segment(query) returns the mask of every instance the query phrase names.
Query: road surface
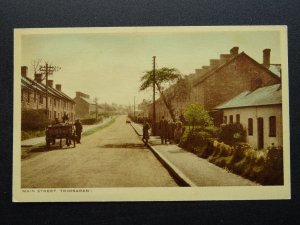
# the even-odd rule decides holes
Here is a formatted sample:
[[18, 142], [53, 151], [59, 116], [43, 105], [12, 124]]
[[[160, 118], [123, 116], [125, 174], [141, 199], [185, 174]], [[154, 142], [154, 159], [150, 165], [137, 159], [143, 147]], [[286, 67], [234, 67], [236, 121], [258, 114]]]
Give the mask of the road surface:
[[125, 123], [126, 116], [119, 116], [112, 125], [82, 139], [82, 144], [76, 145], [76, 148], [71, 148], [57, 149], [44, 152], [32, 158], [22, 160], [21, 165], [21, 184], [22, 188], [82, 188], [105, 187], [167, 187], [178, 186], [167, 171], [146, 147], [134, 131], [130, 125]]

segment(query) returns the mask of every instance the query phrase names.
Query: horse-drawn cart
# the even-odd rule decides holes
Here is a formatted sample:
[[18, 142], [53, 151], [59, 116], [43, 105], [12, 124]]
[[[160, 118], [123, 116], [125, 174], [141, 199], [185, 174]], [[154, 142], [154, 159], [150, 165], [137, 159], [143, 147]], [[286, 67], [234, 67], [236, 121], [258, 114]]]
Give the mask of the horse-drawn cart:
[[53, 145], [55, 144], [55, 140], [58, 139], [60, 140], [60, 148], [62, 148], [62, 140], [65, 139], [66, 139], [66, 143], [69, 147], [73, 141], [73, 147], [77, 146], [76, 145], [76, 137], [75, 128], [74, 124], [60, 123], [59, 124], [49, 125], [46, 129], [46, 147], [49, 148], [51, 144]]

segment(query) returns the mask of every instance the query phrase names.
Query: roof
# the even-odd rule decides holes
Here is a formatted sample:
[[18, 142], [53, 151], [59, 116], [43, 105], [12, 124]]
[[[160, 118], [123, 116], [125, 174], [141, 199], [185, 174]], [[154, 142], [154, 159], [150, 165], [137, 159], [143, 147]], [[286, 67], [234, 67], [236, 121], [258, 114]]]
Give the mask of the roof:
[[79, 98], [90, 104], [94, 104], [96, 103], [92, 100], [91, 99], [80, 96]]
[[282, 104], [281, 84], [276, 84], [274, 85], [268, 86], [256, 89], [255, 91], [245, 91], [240, 94], [237, 96], [222, 104], [218, 105], [215, 109], [225, 109], [232, 108], [247, 107], [256, 106], [271, 105]]
[[[21, 86], [29, 89], [33, 91], [36, 90], [37, 90], [41, 92], [46, 93], [47, 88], [45, 84], [41, 83], [39, 83], [27, 77], [23, 77], [22, 75], [21, 80]], [[59, 98], [62, 98], [75, 103], [74, 100], [64, 93], [53, 88], [49, 86], [48, 87], [48, 93], [53, 95]]]
[[279, 77], [281, 77], [281, 65], [279, 64], [270, 64], [269, 69], [270, 71]]
[[221, 69], [233, 61], [242, 56], [245, 56], [260, 67], [265, 70], [266, 70], [272, 75], [279, 79], [280, 75], [278, 75], [278, 69], [275, 69], [274, 66], [278, 67], [280, 65], [272, 64], [271, 63], [270, 68], [272, 68], [272, 70], [267, 69], [266, 67], [260, 64], [249, 56], [244, 52], [241, 52], [241, 53], [233, 57], [229, 60], [224, 63], [210, 69], [205, 73], [197, 79], [196, 77], [194, 84], [192, 85], [195, 86], [196, 86], [203, 81], [209, 77], [213, 74]]

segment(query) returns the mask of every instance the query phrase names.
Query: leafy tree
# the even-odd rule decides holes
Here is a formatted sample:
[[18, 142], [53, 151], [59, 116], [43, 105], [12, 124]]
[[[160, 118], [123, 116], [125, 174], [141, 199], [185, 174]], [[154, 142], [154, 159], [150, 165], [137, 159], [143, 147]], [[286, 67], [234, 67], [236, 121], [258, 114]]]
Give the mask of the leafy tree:
[[192, 130], [191, 132], [193, 133], [196, 124], [199, 130], [204, 130], [206, 127], [213, 126], [213, 121], [208, 112], [199, 104], [189, 104], [185, 109], [183, 115], [189, 126], [192, 126]]
[[[164, 103], [170, 114], [172, 119], [175, 121], [175, 117], [174, 108], [171, 102], [176, 99], [182, 99], [188, 97], [189, 83], [185, 77], [184, 79], [178, 70], [173, 68], [162, 67], [164, 68], [157, 69], [155, 73], [155, 83], [157, 88]], [[153, 87], [153, 71], [151, 70], [145, 72], [141, 79], [142, 83], [140, 87], [140, 92], [147, 89]]]

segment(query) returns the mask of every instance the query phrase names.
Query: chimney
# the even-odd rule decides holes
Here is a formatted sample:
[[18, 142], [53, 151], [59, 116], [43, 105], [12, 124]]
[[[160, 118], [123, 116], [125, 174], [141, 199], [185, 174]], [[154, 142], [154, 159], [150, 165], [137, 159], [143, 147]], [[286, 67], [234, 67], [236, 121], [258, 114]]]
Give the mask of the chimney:
[[61, 91], [61, 84], [56, 84], [55, 88], [57, 89], [55, 90]]
[[229, 61], [231, 55], [229, 54], [220, 54], [220, 64], [223, 64]]
[[209, 72], [210, 66], [202, 66], [202, 69], [203, 73], [206, 73], [208, 70]]
[[199, 75], [200, 73], [201, 75], [202, 70], [203, 69], [195, 69], [195, 74]]
[[42, 74], [40, 73], [35, 73], [35, 79], [34, 80], [39, 83], [43, 82], [42, 81]]
[[263, 52], [263, 66], [267, 67], [268, 69], [270, 65], [270, 55], [271, 49], [264, 49]]
[[48, 80], [47, 82], [47, 86], [48, 86], [52, 88], [53, 88], [53, 80]]
[[28, 67], [26, 66], [22, 66], [21, 69], [21, 76], [23, 77], [27, 77], [28, 69]]
[[230, 50], [230, 54], [233, 56], [234, 56], [238, 55], [239, 49], [239, 47], [234, 47]]
[[217, 59], [210, 59], [210, 66], [213, 67], [217, 67], [219, 64], [219, 60]]

